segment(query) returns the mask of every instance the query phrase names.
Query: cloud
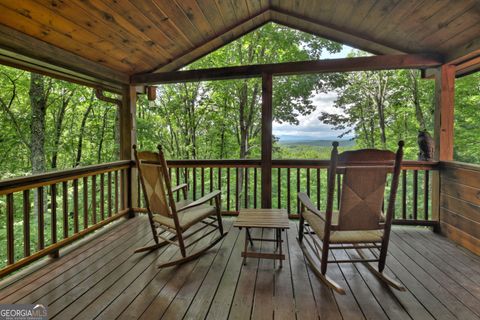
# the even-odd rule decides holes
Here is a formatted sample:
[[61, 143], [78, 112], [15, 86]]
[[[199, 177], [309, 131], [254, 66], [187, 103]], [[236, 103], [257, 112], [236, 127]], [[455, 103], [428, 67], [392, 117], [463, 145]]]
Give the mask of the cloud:
[[[336, 138], [345, 131], [343, 130], [334, 130], [332, 126], [322, 123], [318, 118], [322, 112], [337, 113], [341, 113], [339, 109], [334, 108], [333, 105], [337, 97], [335, 92], [324, 93], [316, 94], [312, 99], [312, 103], [317, 107], [311, 114], [304, 116], [301, 115], [296, 118], [299, 120], [299, 125], [294, 125], [286, 123], [273, 122], [273, 134], [277, 136], [284, 137], [286, 136], [291, 137], [297, 136], [303, 139], [308, 137], [316, 139], [327, 139]], [[353, 137], [350, 133], [346, 138]]]

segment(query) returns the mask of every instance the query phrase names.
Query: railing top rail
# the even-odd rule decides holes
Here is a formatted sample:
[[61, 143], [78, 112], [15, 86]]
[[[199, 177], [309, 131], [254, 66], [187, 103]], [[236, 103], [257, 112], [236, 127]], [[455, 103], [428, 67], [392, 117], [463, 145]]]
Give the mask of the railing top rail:
[[[184, 168], [203, 167], [226, 167], [224, 168], [233, 167], [261, 167], [261, 160], [257, 159], [225, 159], [223, 160], [168, 160], [168, 165], [173, 168], [180, 167]], [[272, 161], [272, 168], [328, 168], [330, 161], [328, 160], [302, 159], [277, 159]], [[419, 161], [405, 160], [403, 163], [402, 168], [408, 170], [432, 170], [437, 169], [438, 163], [437, 161]], [[375, 162], [374, 164], [380, 165], [385, 164], [385, 162]]]
[[126, 169], [131, 167], [132, 162], [128, 160], [123, 160], [121, 161], [116, 161], [112, 162], [69, 169], [53, 171], [44, 173], [8, 179], [0, 181], [0, 195], [16, 192], [29, 189], [75, 179], [122, 169]]

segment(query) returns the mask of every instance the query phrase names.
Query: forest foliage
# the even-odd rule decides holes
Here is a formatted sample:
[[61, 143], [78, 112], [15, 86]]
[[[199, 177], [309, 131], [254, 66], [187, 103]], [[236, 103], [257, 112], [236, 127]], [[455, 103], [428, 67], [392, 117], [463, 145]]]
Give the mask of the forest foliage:
[[[0, 66], [0, 179], [54, 169], [112, 161], [118, 158], [118, 114], [115, 106], [98, 100], [90, 88], [8, 67]], [[417, 131], [425, 129], [432, 134], [434, 102], [434, 85], [432, 80], [422, 80], [415, 70], [400, 70], [280, 77], [274, 77], [274, 120], [280, 123], [298, 124], [298, 115], [309, 115], [316, 107], [311, 97], [320, 93], [335, 92], [338, 97], [334, 103], [335, 112], [323, 112], [318, 121], [329, 124], [346, 135], [354, 135], [357, 147], [395, 148], [397, 140], [405, 139], [407, 159], [417, 159]], [[144, 149], [154, 149], [158, 143], [162, 144], [171, 158], [188, 159], [258, 158], [260, 154], [260, 125], [261, 83], [259, 79], [235, 80], [177, 84], [158, 86], [157, 101], [147, 101], [145, 96], [139, 96], [137, 115], [138, 144]], [[275, 24], [269, 23], [193, 63], [185, 68], [196, 69], [225, 66], [320, 59], [327, 53], [337, 53], [343, 48], [340, 44]], [[480, 75], [476, 73], [456, 80], [455, 141], [455, 159], [462, 161], [480, 163], [480, 148], [475, 148], [476, 138], [480, 133], [477, 117], [480, 100]], [[276, 143], [274, 158], [323, 156], [324, 152], [319, 153], [303, 151], [298, 155]], [[350, 56], [365, 55], [361, 52], [353, 51]]]

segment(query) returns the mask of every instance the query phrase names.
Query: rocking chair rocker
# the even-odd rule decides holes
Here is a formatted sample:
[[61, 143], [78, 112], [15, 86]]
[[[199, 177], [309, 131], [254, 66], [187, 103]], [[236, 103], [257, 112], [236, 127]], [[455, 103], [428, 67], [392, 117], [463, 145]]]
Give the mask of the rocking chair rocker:
[[[327, 286], [340, 294], [345, 294], [345, 290], [326, 275], [327, 263], [348, 263], [361, 262], [380, 279], [392, 287], [401, 291], [406, 291], [403, 286], [383, 273], [385, 265], [393, 215], [397, 188], [403, 154], [403, 141], [399, 141], [397, 153], [385, 150], [369, 149], [353, 151], [348, 151], [338, 154], [338, 143], [334, 141], [328, 177], [328, 188], [326, 212], [320, 212], [305, 193], [299, 193], [298, 197], [301, 203], [301, 210], [298, 242], [310, 266], [318, 278]], [[329, 260], [329, 250], [336, 250], [356, 249], [360, 258], [349, 260]], [[337, 174], [343, 175], [340, 196], [339, 212], [333, 212], [335, 181]], [[392, 174], [387, 211], [384, 217], [382, 210], [387, 174]], [[372, 258], [365, 255], [362, 250], [374, 250]], [[371, 262], [378, 262], [378, 270], [373, 266]]]
[[[220, 199], [221, 191], [214, 191], [194, 201], [186, 199], [188, 185], [184, 184], [172, 188], [166, 161], [160, 145], [158, 147], [159, 152], [138, 151], [134, 144], [133, 149], [144, 196], [149, 220], [155, 244], [149, 246], [136, 249], [136, 253], [154, 250], [166, 245], [171, 244], [179, 246], [182, 258], [159, 265], [159, 268], [172, 266], [184, 263], [197, 258], [214, 246], [227, 234], [223, 230]], [[186, 249], [217, 230], [219, 231], [219, 235], [205, 247], [192, 254], [187, 255]], [[208, 227], [214, 228], [187, 244], [184, 243], [187, 239]], [[174, 202], [174, 192], [178, 192], [182, 189], [184, 201]], [[203, 226], [185, 235], [188, 229], [201, 222]], [[207, 204], [214, 201], [214, 206]]]

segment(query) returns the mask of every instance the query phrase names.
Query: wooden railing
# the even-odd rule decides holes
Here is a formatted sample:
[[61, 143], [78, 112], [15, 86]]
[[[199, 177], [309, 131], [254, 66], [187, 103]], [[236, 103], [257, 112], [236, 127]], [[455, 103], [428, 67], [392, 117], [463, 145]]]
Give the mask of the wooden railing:
[[48, 254], [56, 256], [60, 248], [128, 213], [129, 212], [123, 193], [127, 191], [128, 186], [125, 182], [131, 171], [131, 161], [118, 161], [110, 163], [23, 177], [0, 181], [0, 196], [5, 198], [4, 206], [0, 207], [1, 214], [6, 213], [5, 231], [2, 236], [6, 235], [1, 244], [1, 253], [6, 247], [6, 254], [1, 254], [2, 260], [6, 255], [6, 260], [0, 263], [0, 277]]
[[[136, 207], [143, 208], [143, 198], [140, 192], [141, 188], [134, 188], [130, 182], [134, 163], [130, 161], [115, 162], [0, 181], [0, 216], [5, 218], [0, 230], [0, 257], [5, 260], [0, 262], [0, 278], [46, 255], [57, 256], [60, 248], [113, 221], [134, 211]], [[223, 214], [237, 214], [241, 208], [257, 208], [261, 206], [261, 160], [170, 160], [169, 171], [174, 185], [186, 182], [189, 187], [189, 194], [194, 200], [215, 189], [222, 190]], [[272, 160], [272, 207], [284, 208], [288, 210], [290, 217], [297, 217], [299, 209], [297, 195], [299, 191], [307, 192], [320, 209], [324, 209], [326, 202], [326, 178], [329, 162], [309, 160]], [[428, 225], [432, 223], [431, 216], [431, 199], [430, 172], [437, 169], [437, 163], [429, 162], [405, 161], [398, 195], [395, 223]], [[130, 202], [138, 197], [138, 202]], [[133, 193], [138, 189], [139, 194]]]
[[[189, 189], [189, 195], [195, 199], [214, 189], [220, 189], [222, 193], [223, 214], [237, 214], [241, 208], [256, 208], [261, 206], [261, 164], [260, 160], [172, 160], [168, 162], [173, 185], [187, 182]], [[297, 217], [300, 209], [297, 197], [298, 192], [307, 192], [320, 209], [325, 209], [326, 202], [327, 172], [329, 160], [272, 160], [272, 207], [287, 209], [291, 218]], [[437, 162], [404, 161], [400, 185], [397, 195], [395, 218], [394, 222], [400, 224], [408, 224], [431, 225], [431, 171], [437, 169]], [[340, 190], [336, 190], [336, 198], [340, 199]]]

